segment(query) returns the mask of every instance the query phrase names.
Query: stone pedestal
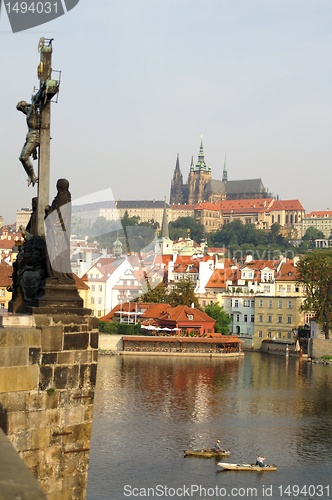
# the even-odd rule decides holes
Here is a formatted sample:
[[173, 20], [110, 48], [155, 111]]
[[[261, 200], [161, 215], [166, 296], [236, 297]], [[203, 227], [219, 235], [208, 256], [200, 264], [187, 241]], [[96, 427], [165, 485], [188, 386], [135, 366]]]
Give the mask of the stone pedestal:
[[[81, 314], [45, 314], [27, 315], [29, 326], [22, 326], [24, 315], [18, 315], [19, 326], [15, 326], [15, 314], [9, 316], [12, 326], [0, 327], [0, 425], [26, 464], [31, 470], [50, 500], [83, 500], [86, 496], [90, 442], [92, 424], [94, 392], [96, 382], [98, 347], [98, 320], [92, 316]], [[29, 325], [32, 317], [34, 321], [34, 326]]]

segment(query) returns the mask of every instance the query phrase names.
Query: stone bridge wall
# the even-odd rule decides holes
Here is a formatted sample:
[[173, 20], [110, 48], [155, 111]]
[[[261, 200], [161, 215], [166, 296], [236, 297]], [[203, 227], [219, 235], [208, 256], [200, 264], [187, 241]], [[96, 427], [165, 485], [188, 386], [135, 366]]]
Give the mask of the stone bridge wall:
[[90, 316], [65, 315], [37, 315], [33, 316], [34, 326], [1, 326], [0, 331], [0, 426], [46, 493], [49, 500], [65, 500], [84, 499], [86, 495], [90, 441], [92, 423], [94, 392], [96, 380], [98, 348], [98, 320]]

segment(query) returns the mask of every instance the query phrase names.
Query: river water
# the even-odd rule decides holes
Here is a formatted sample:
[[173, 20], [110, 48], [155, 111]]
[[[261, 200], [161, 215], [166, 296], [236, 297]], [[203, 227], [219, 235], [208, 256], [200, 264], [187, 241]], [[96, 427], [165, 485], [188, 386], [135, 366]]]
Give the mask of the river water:
[[[247, 353], [240, 359], [232, 359], [176, 357], [99, 356], [90, 459], [87, 500], [118, 500], [140, 498], [158, 499], [163, 498], [204, 500], [225, 498], [290, 499], [332, 498], [332, 366], [316, 365], [290, 358], [253, 353]], [[184, 458], [183, 450], [211, 446], [218, 437], [231, 452], [231, 457], [223, 461], [254, 463], [257, 453], [264, 453], [267, 463], [278, 464], [278, 470], [274, 472], [240, 472], [222, 471], [214, 459]]]

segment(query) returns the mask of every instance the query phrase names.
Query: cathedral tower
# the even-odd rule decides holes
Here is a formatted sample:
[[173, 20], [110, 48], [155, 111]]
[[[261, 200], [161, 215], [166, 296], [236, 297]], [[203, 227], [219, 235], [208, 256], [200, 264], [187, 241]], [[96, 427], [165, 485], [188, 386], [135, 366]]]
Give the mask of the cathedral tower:
[[211, 178], [211, 167], [207, 166], [205, 160], [203, 146], [203, 141], [201, 137], [201, 141], [200, 148], [198, 157], [198, 161], [195, 166], [192, 161], [189, 174], [188, 181], [189, 189], [188, 200], [188, 204], [195, 204], [204, 201], [206, 197], [205, 189], [207, 185]]
[[184, 198], [183, 187], [183, 177], [180, 169], [179, 158], [179, 153], [177, 156], [176, 164], [172, 181], [171, 181], [170, 204], [181, 204], [185, 202]]

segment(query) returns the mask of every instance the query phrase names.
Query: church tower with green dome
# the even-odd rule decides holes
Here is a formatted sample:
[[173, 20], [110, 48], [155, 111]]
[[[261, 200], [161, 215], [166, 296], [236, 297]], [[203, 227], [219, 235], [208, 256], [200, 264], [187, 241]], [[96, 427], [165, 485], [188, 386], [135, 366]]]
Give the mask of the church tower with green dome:
[[206, 164], [203, 146], [203, 140], [201, 136], [201, 141], [199, 153], [198, 157], [198, 161], [195, 166], [192, 161], [190, 169], [188, 180], [189, 191], [188, 194], [188, 204], [194, 204], [205, 201], [205, 189], [211, 178], [211, 167]]

